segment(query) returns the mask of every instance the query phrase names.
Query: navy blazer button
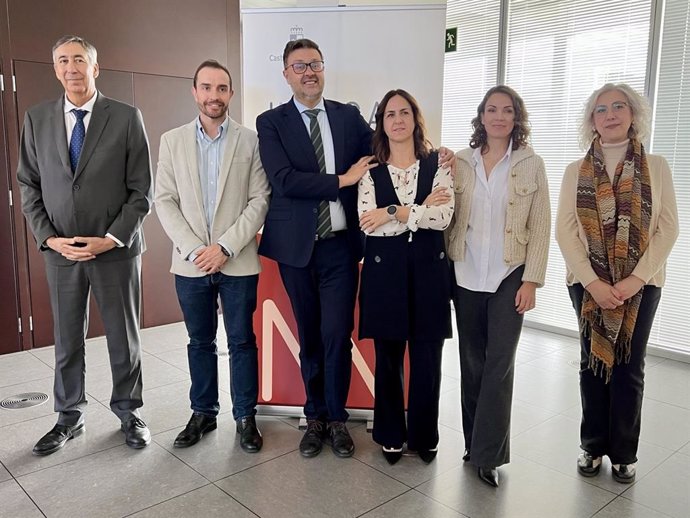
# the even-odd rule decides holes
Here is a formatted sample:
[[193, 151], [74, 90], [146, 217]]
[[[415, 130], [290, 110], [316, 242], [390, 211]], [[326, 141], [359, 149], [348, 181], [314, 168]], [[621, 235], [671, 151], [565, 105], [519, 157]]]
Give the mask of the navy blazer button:
[[445, 258], [445, 252], [442, 251], [439, 256], [441, 260], [442, 259]]
[[78, 191], [80, 188], [79, 184], [74, 184], [72, 188], [73, 188], [74, 191]]
[[313, 211], [313, 213], [316, 213], [314, 214], [318, 213], [318, 209], [316, 208], [314, 208]]
[[377, 263], [380, 263], [381, 261], [380, 255], [379, 257], [378, 255], [374, 257], [374, 261]]

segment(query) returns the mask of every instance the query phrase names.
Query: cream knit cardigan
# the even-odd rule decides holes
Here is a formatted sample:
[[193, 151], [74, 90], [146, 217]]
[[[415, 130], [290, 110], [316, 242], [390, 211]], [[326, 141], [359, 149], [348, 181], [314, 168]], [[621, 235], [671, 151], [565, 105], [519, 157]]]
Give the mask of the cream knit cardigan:
[[[544, 285], [549, 247], [551, 215], [548, 185], [543, 161], [528, 145], [512, 151], [511, 155], [504, 246], [504, 261], [509, 265], [525, 265], [522, 282], [535, 282], [539, 287]], [[466, 237], [476, 176], [473, 157], [474, 149], [468, 148], [456, 153], [457, 166], [454, 183], [455, 205], [454, 217], [446, 232], [448, 243], [448, 255], [452, 261], [463, 261], [465, 255]]]

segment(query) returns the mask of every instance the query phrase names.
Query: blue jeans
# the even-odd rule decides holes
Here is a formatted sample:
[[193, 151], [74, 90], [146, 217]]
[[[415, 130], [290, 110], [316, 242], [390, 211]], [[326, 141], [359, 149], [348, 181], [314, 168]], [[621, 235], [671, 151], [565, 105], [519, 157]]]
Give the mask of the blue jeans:
[[192, 385], [190, 391], [191, 408], [194, 412], [209, 416], [217, 416], [219, 409], [217, 348], [216, 337], [218, 322], [218, 298], [220, 298], [229, 351], [230, 383], [234, 419], [255, 415], [258, 395], [258, 354], [252, 319], [256, 308], [258, 275], [242, 276], [229, 276], [219, 273], [196, 278], [175, 275], [176, 289], [189, 337], [188, 356]]

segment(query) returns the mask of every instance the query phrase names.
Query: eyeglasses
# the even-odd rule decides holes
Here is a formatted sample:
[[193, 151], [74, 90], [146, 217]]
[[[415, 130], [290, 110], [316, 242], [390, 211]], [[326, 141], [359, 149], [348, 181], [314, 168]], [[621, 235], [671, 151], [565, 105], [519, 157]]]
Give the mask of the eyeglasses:
[[293, 71], [297, 74], [304, 74], [308, 67], [314, 72], [320, 72], [324, 70], [324, 61], [313, 61], [309, 63], [296, 63], [289, 65], [284, 68], [292, 67]]
[[[629, 106], [627, 102], [619, 101], [611, 103], [610, 108], [613, 113], [620, 113], [625, 110]], [[594, 116], [601, 116], [607, 114], [609, 111], [609, 106], [605, 105], [597, 105], [594, 109]]]

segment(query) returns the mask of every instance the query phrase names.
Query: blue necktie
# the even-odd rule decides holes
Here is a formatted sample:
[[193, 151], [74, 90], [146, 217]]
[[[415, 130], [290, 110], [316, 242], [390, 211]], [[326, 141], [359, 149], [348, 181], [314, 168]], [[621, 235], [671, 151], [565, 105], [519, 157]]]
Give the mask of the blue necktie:
[[88, 111], [84, 110], [73, 109], [72, 111], [76, 117], [76, 123], [72, 133], [69, 147], [70, 163], [73, 174], [76, 170], [83, 145], [85, 137], [85, 132], [84, 117], [87, 115]]
[[[325, 156], [322, 138], [319, 125], [317, 118], [320, 109], [304, 110], [304, 112], [310, 119], [310, 136], [315, 152], [321, 174], [326, 174]], [[317, 234], [319, 238], [325, 238], [329, 237], [332, 231], [330, 212], [330, 203], [326, 200], [322, 200], [319, 205], [317, 217]]]

